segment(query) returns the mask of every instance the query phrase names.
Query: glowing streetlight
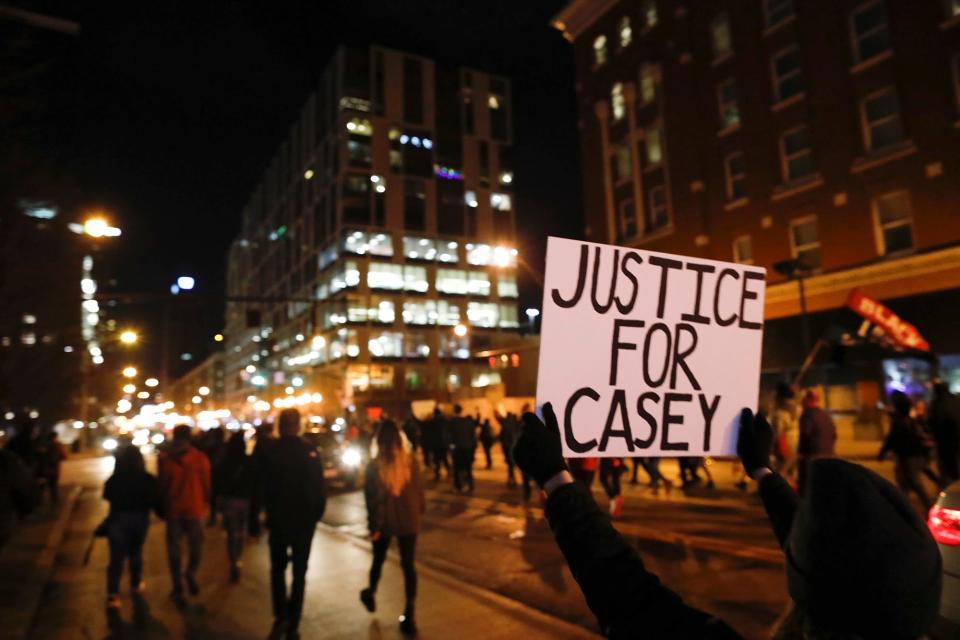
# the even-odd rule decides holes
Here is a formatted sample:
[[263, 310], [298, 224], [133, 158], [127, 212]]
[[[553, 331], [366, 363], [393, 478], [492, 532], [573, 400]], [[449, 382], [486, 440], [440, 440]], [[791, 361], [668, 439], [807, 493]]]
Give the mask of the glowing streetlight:
[[221, 342], [225, 339], [224, 338], [223, 334], [218, 333], [214, 336], [213, 340], [217, 342]]
[[159, 383], [158, 379], [154, 378], [149, 378], [145, 380], [144, 384], [148, 387], [153, 388], [158, 387]]
[[137, 377], [138, 371], [135, 367], [131, 366], [126, 366], [122, 371], [122, 375], [127, 378], [132, 378]]
[[190, 276], [179, 276], [176, 283], [179, 290], [183, 291], [187, 291], [192, 290], [195, 286], [195, 279]]
[[136, 386], [132, 383], [128, 383], [122, 387], [123, 392], [126, 394], [132, 394], [137, 391], [136, 390]]
[[324, 348], [326, 344], [325, 337], [321, 335], [317, 335], [312, 338], [311, 343], [311, 348], [314, 350], [320, 350]]
[[137, 398], [142, 399], [146, 399], [150, 396], [149, 392], [146, 391], [142, 391], [137, 394]]
[[455, 326], [453, 330], [454, 334], [459, 337], [464, 337], [468, 333], [468, 329], [466, 325], [460, 323]]
[[199, 404], [202, 402], [202, 398], [198, 395], [194, 395], [192, 398], [192, 403], [195, 404]]
[[111, 226], [105, 218], [96, 214], [83, 222], [82, 229], [82, 233], [94, 238], [111, 237], [116, 237], [121, 235], [121, 229]]
[[210, 388], [206, 386], [203, 386], [199, 387], [198, 392], [200, 396], [206, 396], [210, 394]]
[[139, 338], [138, 334], [134, 331], [130, 330], [125, 330], [120, 334], [119, 338], [120, 342], [126, 345], [132, 345], [137, 343]]

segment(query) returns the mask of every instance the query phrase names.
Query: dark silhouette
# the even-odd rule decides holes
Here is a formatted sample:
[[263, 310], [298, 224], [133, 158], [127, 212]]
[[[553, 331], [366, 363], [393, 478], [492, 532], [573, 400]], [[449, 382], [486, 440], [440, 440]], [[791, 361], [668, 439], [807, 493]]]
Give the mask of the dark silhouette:
[[257, 475], [252, 457], [246, 455], [246, 444], [243, 432], [237, 432], [232, 435], [225, 448], [224, 452], [214, 470], [214, 485], [219, 496], [219, 507], [222, 517], [222, 523], [227, 535], [227, 549], [230, 566], [230, 580], [235, 583], [239, 581], [240, 565], [240, 557], [246, 541], [251, 500], [257, 492]]
[[257, 490], [251, 498], [248, 534], [253, 537], [259, 538], [262, 530], [261, 516], [262, 500], [262, 488], [263, 484], [262, 475], [267, 453], [277, 441], [273, 436], [273, 423], [264, 423], [256, 428], [256, 440], [252, 454], [253, 467], [257, 477]]
[[912, 402], [906, 394], [896, 390], [891, 396], [892, 405], [890, 429], [877, 458], [883, 460], [890, 451], [895, 456], [895, 476], [897, 484], [905, 494], [912, 492], [917, 495], [926, 513], [933, 505], [920, 477], [927, 465], [931, 444], [919, 423], [911, 416]]
[[798, 491], [802, 494], [805, 490], [807, 471], [810, 462], [818, 458], [831, 456], [835, 455], [836, 428], [830, 415], [820, 407], [820, 396], [815, 390], [809, 389], [803, 397], [803, 411], [800, 418], [799, 427], [800, 432], [797, 453], [798, 483]]
[[957, 460], [960, 456], [960, 402], [955, 395], [950, 393], [948, 385], [941, 381], [937, 381], [933, 386], [933, 395], [928, 414], [929, 426], [936, 445], [936, 452], [941, 485], [945, 487], [960, 478], [960, 465]]
[[451, 441], [453, 449], [453, 486], [457, 492], [465, 490], [471, 493], [475, 487], [473, 472], [473, 462], [477, 443], [476, 424], [473, 418], [462, 415], [462, 407], [458, 404], [453, 408], [454, 415], [450, 422], [449, 428]]
[[2, 449], [0, 453], [0, 549], [12, 534], [17, 521], [27, 515], [34, 509], [36, 501], [36, 485], [28, 467], [19, 456], [7, 449]]
[[483, 419], [480, 423], [480, 429], [479, 440], [484, 452], [485, 458], [485, 469], [488, 470], [492, 469], [492, 465], [491, 450], [495, 441], [491, 424], [489, 419]]
[[67, 457], [66, 449], [59, 440], [56, 431], [51, 430], [41, 436], [39, 442], [36, 446], [36, 472], [42, 488], [49, 492], [51, 501], [55, 503], [59, 501], [59, 482], [62, 464]]

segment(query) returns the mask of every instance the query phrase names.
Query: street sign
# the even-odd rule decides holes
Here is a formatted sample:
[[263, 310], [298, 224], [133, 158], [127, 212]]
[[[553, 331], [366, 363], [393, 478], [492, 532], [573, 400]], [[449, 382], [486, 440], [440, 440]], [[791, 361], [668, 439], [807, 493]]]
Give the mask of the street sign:
[[852, 310], [877, 326], [899, 347], [924, 351], [929, 351], [929, 344], [912, 324], [905, 322], [886, 306], [864, 294], [859, 289], [853, 289], [850, 294], [847, 304]]
[[567, 457], [672, 456], [733, 455], [741, 409], [757, 407], [764, 312], [765, 270], [758, 267], [550, 237], [547, 246], [537, 397], [538, 406], [551, 401], [560, 424], [564, 453]]

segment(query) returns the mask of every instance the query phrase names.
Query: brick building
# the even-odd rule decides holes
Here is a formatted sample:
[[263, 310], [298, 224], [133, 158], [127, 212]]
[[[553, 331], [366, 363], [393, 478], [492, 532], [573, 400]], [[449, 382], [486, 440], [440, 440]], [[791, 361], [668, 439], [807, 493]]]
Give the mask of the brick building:
[[518, 328], [514, 199], [512, 194], [510, 86], [506, 79], [471, 69], [442, 66], [419, 56], [376, 47], [340, 49], [336, 52], [243, 212], [242, 232], [231, 247], [228, 263], [228, 294], [236, 299], [227, 308], [225, 366], [228, 401], [234, 406], [323, 397], [322, 405], [311, 410], [331, 415], [347, 407], [383, 406], [399, 410], [416, 398], [448, 399], [477, 392], [500, 378], [476, 352], [491, 348]]
[[[768, 268], [767, 317], [763, 368], [767, 382], [797, 370], [804, 357], [798, 284], [773, 270], [774, 263], [795, 258], [811, 268], [804, 282], [812, 337], [856, 330], [860, 320], [843, 306], [854, 287], [882, 300], [918, 328], [941, 357], [942, 370], [960, 388], [960, 333], [956, 330], [960, 299], [960, 35], [960, 1], [915, 2], [907, 0], [771, 0], [682, 2], [677, 0], [573, 0], [556, 16], [554, 25], [572, 42], [575, 53], [588, 240], [753, 264]], [[878, 399], [885, 375], [888, 388], [923, 381], [926, 364], [835, 350], [824, 371], [834, 407], [861, 408]]]

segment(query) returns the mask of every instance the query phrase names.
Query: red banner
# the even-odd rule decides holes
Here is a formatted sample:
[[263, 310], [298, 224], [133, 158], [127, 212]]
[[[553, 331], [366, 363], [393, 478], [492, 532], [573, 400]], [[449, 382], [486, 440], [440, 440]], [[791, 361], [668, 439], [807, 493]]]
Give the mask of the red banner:
[[925, 351], [929, 351], [929, 345], [914, 326], [904, 321], [888, 308], [878, 301], [871, 298], [855, 288], [850, 294], [847, 304], [852, 310], [882, 329], [887, 336], [896, 344], [902, 347]]

